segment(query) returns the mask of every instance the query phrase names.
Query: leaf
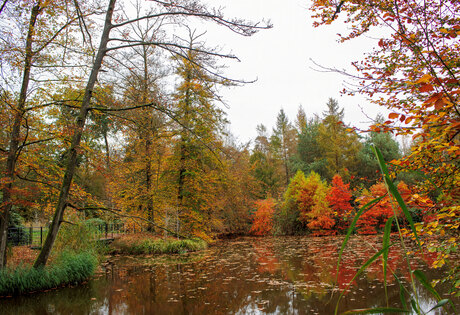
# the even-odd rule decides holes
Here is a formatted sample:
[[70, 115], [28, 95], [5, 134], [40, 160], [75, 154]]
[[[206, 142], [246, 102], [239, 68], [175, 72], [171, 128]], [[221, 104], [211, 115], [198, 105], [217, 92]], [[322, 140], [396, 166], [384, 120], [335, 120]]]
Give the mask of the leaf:
[[427, 312], [429, 313], [435, 309], [441, 307], [443, 307], [445, 304], [449, 303], [450, 300], [448, 299], [443, 299], [441, 300], [432, 308]]
[[378, 148], [372, 145], [372, 148], [378, 160], [381, 169], [384, 176], [384, 180], [387, 185], [389, 191], [396, 200], [403, 211], [404, 214], [410, 225], [412, 232], [413, 232], [420, 250], [421, 246], [414, 224], [412, 217], [404, 201], [399, 193], [397, 189], [394, 185], [389, 176], [389, 172], [385, 162], [383, 156]]
[[418, 245], [420, 249], [422, 249], [418, 235], [411, 215], [404, 201], [396, 188], [393, 183], [390, 179], [388, 175], [385, 175], [384, 178], [385, 182], [387, 185], [390, 192], [394, 198], [395, 198], [403, 212], [407, 220], [416, 239]]
[[359, 209], [354, 218], [347, 231], [347, 233], [342, 243], [341, 248], [339, 252], [339, 254], [336, 273], [337, 273], [336, 280], [335, 282], [337, 283], [338, 276], [341, 259], [342, 255], [350, 236], [354, 229], [358, 220], [363, 213], [368, 209], [369, 209], [376, 204], [385, 197], [381, 196], [372, 200]]
[[410, 311], [403, 309], [387, 307], [375, 307], [377, 308], [364, 309], [360, 309], [352, 310], [342, 313], [342, 315], [355, 314], [371, 314], [390, 313], [409, 313]]
[[442, 299], [441, 298], [439, 294], [437, 292], [432, 286], [427, 279], [424, 273], [420, 270], [414, 270], [413, 273], [422, 285], [431, 293], [435, 296], [438, 301]]
[[399, 117], [399, 114], [397, 113], [391, 113], [388, 115], [389, 119], [395, 119]]
[[444, 99], [442, 98], [438, 98], [440, 99], [437, 99], [434, 105], [435, 109], [438, 110], [442, 109], [445, 103]]
[[423, 83], [428, 83], [432, 78], [433, 77], [429, 74], [424, 74], [424, 75], [414, 83], [418, 84]]
[[394, 217], [391, 217], [386, 223], [385, 225], [383, 239], [383, 248], [387, 248], [386, 249], [383, 253], [383, 267], [384, 279], [385, 293], [387, 302], [388, 304], [388, 299], [386, 287], [387, 285], [387, 273], [388, 255], [389, 251], [388, 249], [390, 238], [391, 227], [394, 219]]
[[419, 91], [422, 92], [430, 92], [434, 90], [434, 89], [433, 85], [429, 84], [424, 84], [420, 86]]

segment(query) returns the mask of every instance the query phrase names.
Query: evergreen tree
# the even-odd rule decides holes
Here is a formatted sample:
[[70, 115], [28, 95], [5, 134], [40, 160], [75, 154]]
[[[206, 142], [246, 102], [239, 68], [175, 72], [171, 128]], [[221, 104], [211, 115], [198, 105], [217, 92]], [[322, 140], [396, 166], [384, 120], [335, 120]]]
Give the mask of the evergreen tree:
[[294, 155], [296, 140], [296, 131], [292, 125], [289, 121], [283, 109], [282, 108], [278, 114], [275, 128], [273, 130], [273, 134], [271, 137], [271, 145], [274, 151], [276, 158], [280, 160], [282, 169], [281, 173], [286, 187], [289, 185], [290, 173], [289, 165], [289, 161], [290, 157]]
[[[377, 183], [377, 182], [381, 177], [379, 165], [374, 153], [371, 148], [373, 144], [381, 151], [385, 161], [390, 161], [395, 159], [399, 159], [401, 155], [398, 143], [390, 133], [386, 132], [379, 132], [371, 131], [366, 138], [362, 147], [358, 154], [359, 164], [357, 171], [357, 175], [361, 178], [365, 179], [366, 186], [369, 187]], [[376, 119], [378, 123], [383, 123], [383, 117], [379, 115]]]
[[319, 174], [323, 177], [327, 174], [327, 167], [326, 169], [327, 161], [323, 154], [323, 150], [318, 141], [320, 122], [318, 118], [310, 119], [303, 129], [301, 134], [299, 134], [297, 146], [297, 152], [291, 159], [290, 164], [291, 168], [294, 172], [300, 170], [307, 174], [313, 171]]
[[323, 113], [324, 118], [318, 129], [318, 140], [319, 145], [322, 149], [323, 155], [327, 162], [327, 170], [326, 179], [330, 181], [335, 174], [339, 174], [344, 178], [348, 178], [350, 170], [356, 169], [358, 164], [357, 155], [361, 147], [361, 143], [358, 141], [358, 137], [356, 133], [349, 131], [343, 123], [344, 114], [344, 110], [339, 108], [338, 102], [330, 97], [327, 103], [328, 110]]

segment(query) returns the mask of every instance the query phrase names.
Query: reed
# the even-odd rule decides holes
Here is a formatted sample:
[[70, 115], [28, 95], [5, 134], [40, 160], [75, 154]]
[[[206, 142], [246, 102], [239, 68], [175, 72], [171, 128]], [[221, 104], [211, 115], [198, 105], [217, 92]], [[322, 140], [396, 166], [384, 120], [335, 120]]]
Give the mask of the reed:
[[77, 254], [69, 252], [63, 252], [52, 265], [41, 268], [34, 268], [30, 266], [20, 266], [16, 268], [7, 268], [0, 271], [0, 296], [12, 296], [50, 289], [62, 286], [81, 283], [92, 275], [96, 269], [98, 261], [95, 255], [89, 252], [82, 252]]

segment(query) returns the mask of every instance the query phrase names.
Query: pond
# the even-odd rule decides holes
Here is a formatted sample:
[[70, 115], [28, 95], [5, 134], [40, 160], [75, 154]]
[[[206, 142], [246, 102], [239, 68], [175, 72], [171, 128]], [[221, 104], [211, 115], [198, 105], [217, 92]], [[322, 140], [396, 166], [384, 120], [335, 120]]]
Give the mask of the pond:
[[[177, 256], [143, 257], [123, 256], [111, 257], [103, 266], [102, 271], [86, 283], [76, 286], [20, 297], [0, 300], [0, 314], [333, 314], [338, 300], [339, 291], [344, 289], [352, 279], [358, 267], [379, 249], [380, 238], [373, 236], [357, 236], [352, 238], [343, 258], [336, 288], [332, 287], [336, 277], [335, 269], [339, 250], [343, 237], [324, 237], [320, 238], [292, 237], [242, 238], [221, 241], [202, 252]], [[364, 274], [354, 281], [341, 300], [339, 306], [339, 312], [359, 308], [386, 306], [381, 261], [372, 264]], [[402, 249], [394, 246], [389, 254], [389, 266], [406, 286], [410, 279], [407, 264], [401, 257]], [[424, 270], [429, 280], [442, 278], [444, 270], [430, 269], [426, 265], [434, 259], [434, 255], [413, 256], [411, 268]], [[388, 275], [387, 286], [388, 301], [390, 306], [401, 307], [399, 286], [393, 275]], [[417, 283], [419, 302], [428, 311], [437, 301]], [[440, 309], [429, 314], [448, 314]], [[458, 297], [454, 302], [459, 310], [460, 304]], [[438, 291], [446, 291], [445, 287], [437, 286]]]

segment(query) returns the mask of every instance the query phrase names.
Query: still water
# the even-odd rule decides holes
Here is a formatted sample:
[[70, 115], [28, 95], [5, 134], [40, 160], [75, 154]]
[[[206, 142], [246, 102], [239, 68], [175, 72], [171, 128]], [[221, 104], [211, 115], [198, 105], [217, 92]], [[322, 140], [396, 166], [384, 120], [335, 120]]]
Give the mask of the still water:
[[[110, 257], [98, 274], [85, 284], [22, 297], [0, 300], [0, 314], [333, 314], [338, 300], [339, 292], [345, 289], [360, 265], [379, 249], [380, 238], [374, 237], [356, 236], [351, 241], [344, 255], [336, 287], [332, 287], [336, 277], [335, 269], [342, 238], [336, 237], [309, 238], [305, 237], [257, 238], [243, 238], [221, 241], [202, 252], [178, 256], [144, 257], [126, 256]], [[339, 313], [351, 309], [386, 306], [381, 263], [377, 262], [368, 268], [367, 272], [354, 281], [339, 303]], [[410, 280], [407, 264], [401, 257], [402, 249], [394, 246], [389, 255], [389, 266], [407, 287]], [[444, 270], [430, 269], [426, 265], [435, 258], [429, 255], [412, 257], [412, 268], [424, 270], [429, 280], [441, 278]], [[401, 307], [399, 286], [392, 275], [386, 280], [389, 306]], [[419, 301], [426, 311], [437, 303], [421, 286], [416, 285]], [[445, 311], [439, 309], [429, 314], [451, 314], [453, 310]], [[460, 309], [460, 299], [454, 300], [456, 307]], [[439, 292], [447, 291], [445, 287], [437, 286]]]

